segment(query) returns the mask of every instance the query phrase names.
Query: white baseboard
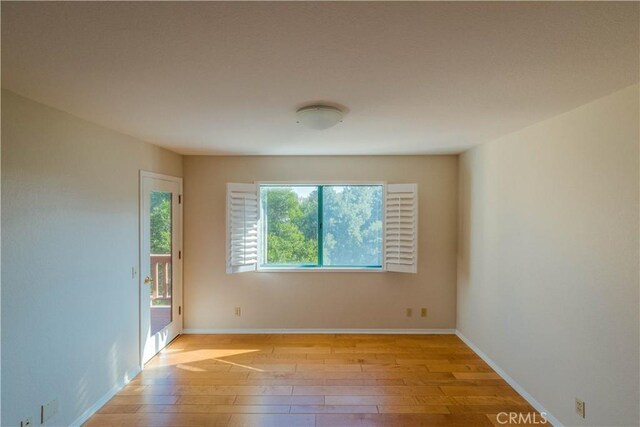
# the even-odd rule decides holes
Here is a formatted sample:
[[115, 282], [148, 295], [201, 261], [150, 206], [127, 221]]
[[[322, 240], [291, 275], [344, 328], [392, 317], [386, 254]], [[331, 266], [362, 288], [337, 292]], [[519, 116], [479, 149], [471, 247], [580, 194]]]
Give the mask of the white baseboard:
[[119, 391], [137, 375], [141, 372], [140, 367], [136, 367], [127, 373], [121, 381], [120, 381], [90, 407], [79, 417], [71, 423], [71, 427], [80, 427], [84, 423], [101, 408]]
[[481, 358], [499, 375], [540, 413], [544, 413], [549, 423], [550, 423], [555, 427], [562, 427], [563, 425], [531, 395], [519, 384], [504, 371], [490, 358], [471, 341], [456, 329], [455, 334]]
[[417, 334], [421, 335], [434, 334], [456, 334], [456, 329], [341, 329], [283, 329], [209, 329], [187, 328], [181, 333], [186, 334]]

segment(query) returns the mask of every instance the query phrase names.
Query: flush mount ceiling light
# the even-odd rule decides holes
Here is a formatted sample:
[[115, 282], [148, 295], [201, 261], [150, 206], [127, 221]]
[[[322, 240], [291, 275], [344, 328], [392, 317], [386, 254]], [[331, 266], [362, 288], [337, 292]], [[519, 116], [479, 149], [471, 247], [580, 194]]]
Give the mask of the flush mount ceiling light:
[[298, 122], [311, 129], [321, 130], [329, 128], [335, 125], [339, 122], [341, 122], [344, 114], [341, 110], [335, 107], [324, 105], [313, 105], [300, 108], [295, 112], [298, 118]]

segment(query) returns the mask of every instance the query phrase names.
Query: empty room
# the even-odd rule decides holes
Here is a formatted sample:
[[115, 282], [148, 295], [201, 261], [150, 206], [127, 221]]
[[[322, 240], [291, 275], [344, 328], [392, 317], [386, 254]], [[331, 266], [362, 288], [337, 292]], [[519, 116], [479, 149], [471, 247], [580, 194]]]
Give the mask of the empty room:
[[0, 426], [94, 426], [409, 426], [640, 426], [640, 2], [171, 1], [1, 1], [1, 373]]

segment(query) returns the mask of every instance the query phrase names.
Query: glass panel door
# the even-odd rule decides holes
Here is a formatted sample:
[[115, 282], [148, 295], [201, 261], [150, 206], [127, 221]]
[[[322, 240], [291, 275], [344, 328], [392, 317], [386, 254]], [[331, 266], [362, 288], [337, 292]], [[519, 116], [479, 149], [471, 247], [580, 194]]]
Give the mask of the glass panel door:
[[156, 191], [150, 191], [150, 252], [149, 257], [151, 277], [149, 306], [150, 310], [150, 334], [154, 335], [172, 322], [172, 299], [171, 295], [172, 275], [172, 193]]
[[182, 328], [181, 291], [181, 261], [180, 257], [181, 227], [180, 193], [181, 181], [176, 178], [166, 177], [141, 172], [140, 219], [141, 232], [140, 249], [140, 323], [141, 359], [144, 364], [180, 333]]

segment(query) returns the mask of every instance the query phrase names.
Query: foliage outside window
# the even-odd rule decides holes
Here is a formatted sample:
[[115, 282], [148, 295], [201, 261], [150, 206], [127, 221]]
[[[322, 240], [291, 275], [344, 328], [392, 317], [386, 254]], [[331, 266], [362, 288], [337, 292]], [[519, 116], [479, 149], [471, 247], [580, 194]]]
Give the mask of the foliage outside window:
[[[153, 257], [159, 255], [172, 255], [172, 214], [171, 207], [172, 196], [170, 192], [151, 192], [150, 227], [150, 251], [152, 259], [151, 269], [154, 278], [157, 284], [159, 294], [171, 293], [172, 262], [169, 260], [166, 270], [162, 268], [155, 269], [153, 262]], [[170, 305], [170, 299], [164, 298], [156, 298], [152, 299], [152, 306], [159, 306]], [[163, 289], [166, 283], [168, 290]]]
[[151, 192], [151, 198], [150, 227], [151, 232], [150, 241], [150, 249], [152, 254], [171, 254], [171, 193], [159, 192]]
[[326, 267], [337, 268], [341, 267], [380, 268], [382, 264], [382, 217], [383, 187], [379, 185], [263, 185], [260, 189], [261, 196], [263, 228], [262, 239], [263, 267]]

